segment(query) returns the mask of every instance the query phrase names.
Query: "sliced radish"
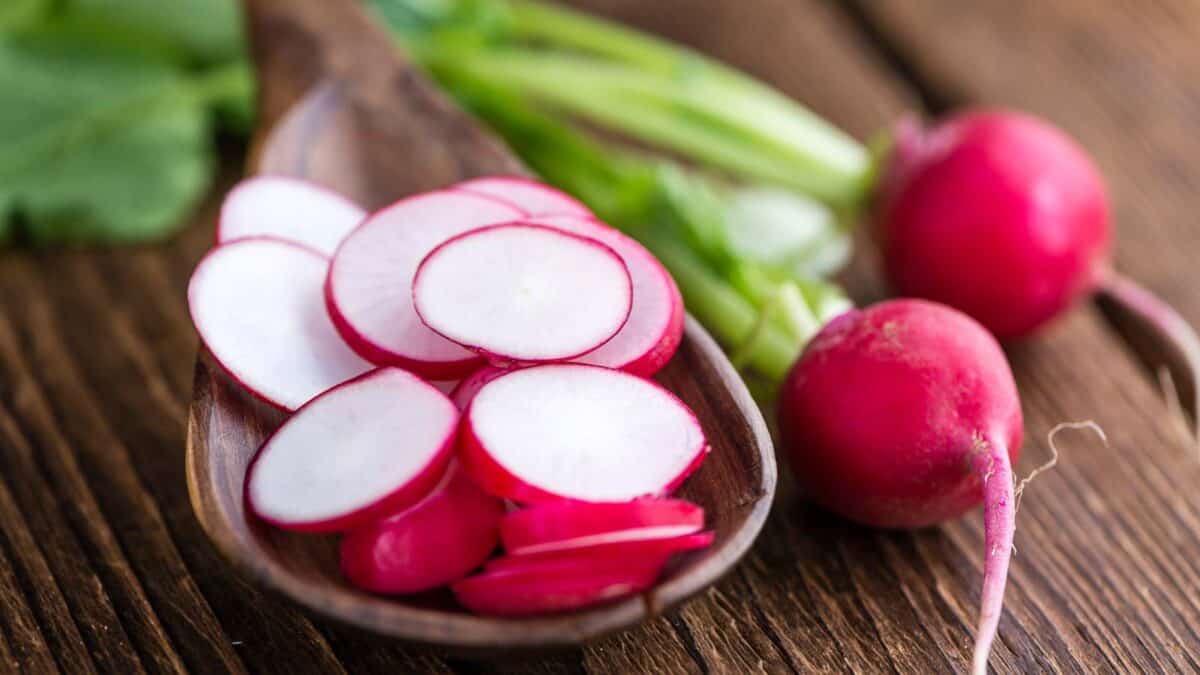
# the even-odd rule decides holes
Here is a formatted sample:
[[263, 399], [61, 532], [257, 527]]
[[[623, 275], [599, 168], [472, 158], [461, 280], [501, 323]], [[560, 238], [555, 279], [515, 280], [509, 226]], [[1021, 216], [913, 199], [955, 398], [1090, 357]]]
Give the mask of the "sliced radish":
[[555, 215], [569, 215], [585, 217], [592, 217], [591, 211], [579, 201], [563, 192], [540, 182], [516, 176], [492, 176], [465, 181], [454, 186], [455, 189], [496, 197], [516, 206], [532, 216]]
[[585, 560], [600, 564], [606, 561], [629, 562], [664, 563], [672, 554], [708, 548], [716, 537], [712, 531], [673, 536], [649, 536], [612, 539], [608, 541], [599, 540], [602, 535], [589, 538], [588, 542], [579, 540], [561, 547], [542, 550], [524, 550], [511, 553], [507, 556], [490, 561], [485, 567], [489, 571], [524, 565], [557, 563], [566, 561]]
[[497, 546], [499, 521], [504, 512], [503, 502], [482, 492], [455, 463], [451, 463], [439, 484], [427, 497], [404, 511], [348, 533], [341, 541], [340, 556], [342, 571], [354, 585], [370, 591], [391, 594], [413, 593], [439, 587], [461, 578], [480, 565]]
[[486, 364], [461, 381], [457, 385], [449, 395], [451, 399], [460, 410], [465, 410], [475, 395], [484, 385], [509, 371], [508, 369]]
[[321, 288], [329, 262], [316, 251], [282, 240], [263, 237], [245, 239], [218, 247], [207, 254], [194, 271], [188, 287], [189, 309], [200, 337], [219, 364], [253, 394], [278, 407], [292, 411], [322, 391], [372, 368], [343, 343], [323, 307]]
[[460, 454], [469, 473], [485, 491], [525, 504], [563, 498], [594, 502], [626, 501], [644, 496], [659, 496], [671, 492], [701, 463], [708, 449], [700, 424], [690, 409], [671, 393], [647, 380], [624, 372], [581, 364], [550, 364], [512, 371], [486, 384], [476, 395], [466, 413], [460, 440]]
[[223, 243], [254, 236], [272, 236], [307, 246], [327, 256], [332, 256], [342, 239], [366, 218], [367, 212], [355, 203], [326, 187], [291, 177], [266, 175], [253, 177], [242, 181], [228, 193], [222, 205], [217, 228], [217, 242]]
[[672, 277], [656, 258], [639, 243], [615, 229], [593, 219], [574, 216], [548, 216], [530, 220], [535, 223], [550, 226], [594, 239], [608, 246], [621, 256], [630, 273], [634, 289], [632, 307], [628, 321], [618, 334], [599, 348], [573, 360], [579, 362], [621, 369], [642, 376], [649, 376], [661, 369], [671, 359], [681, 342], [685, 314], [682, 296]]
[[471, 610], [480, 614], [501, 616], [525, 616], [574, 610], [614, 600], [649, 589], [662, 571], [659, 567], [626, 566], [622, 567], [598, 567], [583, 561], [547, 568], [543, 566], [485, 572], [454, 583], [452, 588], [459, 602]]
[[432, 380], [428, 382], [441, 392], [449, 397], [458, 388], [461, 382], [460, 380]]
[[557, 545], [563, 542], [580, 542], [599, 537], [605, 541], [685, 535], [700, 531], [704, 524], [704, 510], [698, 505], [680, 499], [640, 499], [627, 502], [609, 503], [594, 503], [563, 500], [538, 504], [506, 514], [501, 525], [501, 534], [506, 550], [515, 552], [526, 549]]
[[411, 288], [416, 267], [429, 252], [448, 239], [481, 226], [513, 220], [523, 215], [518, 209], [490, 197], [455, 191], [437, 191], [405, 199], [372, 215], [343, 241], [332, 260], [325, 290], [329, 312], [342, 336], [361, 356], [377, 364], [400, 366], [432, 379], [456, 379], [465, 376], [484, 363], [480, 356], [442, 337], [422, 324], [413, 307]]
[[481, 228], [455, 237], [436, 247], [421, 263], [412, 284], [413, 303], [422, 321], [436, 333], [497, 360], [519, 362], [564, 360], [592, 351], [613, 337], [623, 327], [632, 306], [632, 282], [624, 262], [613, 250], [594, 240], [540, 225], [514, 223]]
[[459, 413], [450, 400], [416, 376], [396, 368], [381, 368], [330, 390], [303, 406], [266, 441], [248, 469], [246, 480], [246, 500], [252, 511], [265, 521], [282, 528], [310, 532], [346, 531], [416, 503], [431, 491], [445, 471], [452, 454]]

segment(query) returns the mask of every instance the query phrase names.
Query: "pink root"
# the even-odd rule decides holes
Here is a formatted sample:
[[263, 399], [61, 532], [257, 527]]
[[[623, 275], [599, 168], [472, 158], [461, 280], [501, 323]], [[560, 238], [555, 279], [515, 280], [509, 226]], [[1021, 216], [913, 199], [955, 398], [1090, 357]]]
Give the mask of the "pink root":
[[986, 674], [988, 656], [997, 631], [1002, 610], [1015, 529], [1015, 500], [1013, 472], [1006, 447], [992, 438], [981, 442], [969, 456], [973, 468], [983, 483], [985, 543], [984, 574], [980, 605], [980, 611], [975, 638], [972, 672], [978, 675]]

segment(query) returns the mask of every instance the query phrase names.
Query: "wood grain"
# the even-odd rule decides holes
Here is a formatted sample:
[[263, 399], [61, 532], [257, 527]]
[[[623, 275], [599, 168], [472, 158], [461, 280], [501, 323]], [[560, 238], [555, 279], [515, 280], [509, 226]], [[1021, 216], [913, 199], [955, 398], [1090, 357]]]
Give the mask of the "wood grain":
[[[183, 473], [183, 435], [195, 344], [182, 293], [192, 266], [211, 241], [216, 195], [236, 177], [243, 149], [227, 146], [224, 179], [186, 232], [165, 245], [116, 251], [0, 254], [0, 485], [22, 517], [0, 519], [0, 672], [164, 672], [185, 668], [197, 672], [335, 673], [952, 672], [964, 666], [978, 596], [981, 531], [975, 518], [911, 535], [858, 529], [803, 504], [784, 480], [777, 507], [750, 558], [707, 596], [640, 629], [547, 659], [518, 663], [448, 661], [308, 617], [248, 584], [211, 547], [190, 512]], [[1065, 126], [1098, 155], [1118, 202], [1119, 267], [1168, 296], [1196, 320], [1197, 234], [1191, 223], [1190, 193], [1200, 166], [1190, 151], [1195, 77], [1200, 59], [1191, 44], [1200, 13], [1185, 2], [1122, 3], [948, 2], [864, 3], [861, 15], [827, 0], [588, 0], [585, 6], [685, 41], [755, 73], [863, 138], [921, 101], [1008, 103], [1027, 107]], [[1046, 458], [1043, 432], [1062, 419], [1096, 418], [1111, 435], [1110, 449], [1084, 436], [1061, 437], [1062, 465], [1031, 486], [1020, 510], [1014, 573], [993, 665], [1000, 672], [1188, 672], [1198, 670], [1200, 582], [1195, 453], [1178, 445], [1156, 392], [1132, 356], [1096, 310], [1084, 307], [1040, 337], [1011, 351], [1029, 423], [1022, 472]], [[878, 298], [883, 294], [866, 249], [850, 275], [857, 299]]]

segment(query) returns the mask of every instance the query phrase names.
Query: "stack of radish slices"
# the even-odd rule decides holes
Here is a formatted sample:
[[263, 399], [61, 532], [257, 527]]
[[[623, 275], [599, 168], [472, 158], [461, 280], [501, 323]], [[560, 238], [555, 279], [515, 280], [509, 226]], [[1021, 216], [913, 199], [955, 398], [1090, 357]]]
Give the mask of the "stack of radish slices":
[[[341, 562], [345, 577], [364, 590], [388, 594], [416, 593], [449, 585], [463, 606], [483, 614], [521, 616], [572, 610], [644, 591], [655, 582], [673, 554], [710, 546], [701, 507], [668, 497], [704, 458], [709, 449], [694, 413], [674, 395], [647, 379], [668, 362], [681, 341], [684, 313], [678, 288], [659, 262], [636, 242], [594, 218], [582, 204], [546, 186], [519, 178], [482, 178], [403, 200], [373, 214], [321, 187], [285, 177], [256, 177], [234, 188], [222, 208], [217, 247], [200, 262], [189, 285], [189, 303], [196, 328], [213, 358], [253, 395], [292, 414], [262, 446], [246, 473], [246, 504], [259, 518], [279, 528], [310, 533], [342, 533]], [[506, 555], [488, 560], [501, 542]]]

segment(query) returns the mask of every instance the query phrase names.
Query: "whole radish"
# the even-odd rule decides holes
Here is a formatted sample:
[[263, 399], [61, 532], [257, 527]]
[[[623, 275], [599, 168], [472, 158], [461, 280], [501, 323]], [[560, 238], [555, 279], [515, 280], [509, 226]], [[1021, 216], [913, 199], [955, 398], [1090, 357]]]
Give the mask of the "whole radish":
[[893, 528], [919, 528], [957, 517], [983, 501], [985, 536], [984, 580], [974, 657], [974, 671], [983, 673], [1000, 616], [1014, 532], [1015, 513], [1013, 469], [1022, 438], [1022, 416], [1016, 387], [1006, 359], [995, 339], [980, 324], [957, 310], [929, 301], [902, 299], [848, 312], [830, 323], [815, 337], [793, 367], [780, 393], [779, 416], [783, 447], [800, 485], [813, 500], [834, 512], [865, 525]]

